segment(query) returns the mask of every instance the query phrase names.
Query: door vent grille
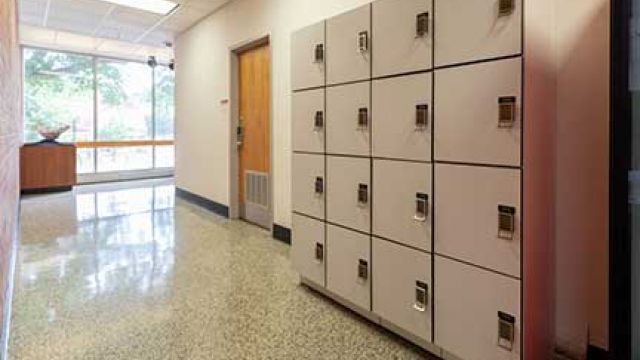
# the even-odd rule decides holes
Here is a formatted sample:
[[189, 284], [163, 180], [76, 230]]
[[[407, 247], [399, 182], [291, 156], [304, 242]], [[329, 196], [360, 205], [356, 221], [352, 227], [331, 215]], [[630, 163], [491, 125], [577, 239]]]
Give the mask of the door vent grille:
[[265, 208], [268, 208], [269, 200], [269, 189], [268, 174], [266, 173], [250, 171], [245, 171], [245, 202], [259, 205]]

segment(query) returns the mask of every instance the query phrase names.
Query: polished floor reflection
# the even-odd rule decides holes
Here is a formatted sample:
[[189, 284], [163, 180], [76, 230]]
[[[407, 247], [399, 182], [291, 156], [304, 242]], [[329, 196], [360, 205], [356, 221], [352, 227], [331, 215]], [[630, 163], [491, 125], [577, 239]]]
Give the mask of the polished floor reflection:
[[401, 359], [426, 358], [426, 354], [391, 334], [376, 327], [300, 285], [289, 263], [289, 247], [271, 238], [268, 232], [242, 222], [225, 220], [182, 200], [174, 201], [174, 188], [170, 180], [153, 180], [140, 182], [84, 186], [71, 193], [26, 197], [22, 203], [22, 229], [17, 262], [9, 354], [11, 359], [357, 359]]

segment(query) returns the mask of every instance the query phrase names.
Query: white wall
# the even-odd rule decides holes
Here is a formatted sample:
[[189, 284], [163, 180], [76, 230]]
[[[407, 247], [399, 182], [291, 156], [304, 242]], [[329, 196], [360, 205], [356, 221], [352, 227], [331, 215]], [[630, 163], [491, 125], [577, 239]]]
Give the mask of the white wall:
[[230, 77], [230, 49], [246, 41], [270, 35], [272, 56], [272, 120], [273, 131], [272, 146], [273, 156], [272, 171], [274, 186], [273, 202], [275, 223], [289, 227], [291, 223], [291, 193], [290, 170], [291, 154], [290, 87], [290, 34], [294, 30], [370, 2], [365, 0], [235, 0], [177, 38], [176, 50], [176, 186], [226, 205], [230, 205], [229, 162], [230, 142], [229, 130], [231, 115], [230, 103], [221, 103], [221, 99], [227, 99], [231, 96]]

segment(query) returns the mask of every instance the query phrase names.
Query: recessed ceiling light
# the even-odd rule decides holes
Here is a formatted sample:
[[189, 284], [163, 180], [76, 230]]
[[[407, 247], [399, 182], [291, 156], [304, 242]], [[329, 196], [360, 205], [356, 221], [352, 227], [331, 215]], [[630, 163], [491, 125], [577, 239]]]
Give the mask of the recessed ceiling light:
[[137, 9], [154, 13], [162, 15], [166, 15], [173, 11], [174, 9], [178, 7], [178, 4], [172, 1], [164, 0], [100, 0], [107, 2], [118, 5]]

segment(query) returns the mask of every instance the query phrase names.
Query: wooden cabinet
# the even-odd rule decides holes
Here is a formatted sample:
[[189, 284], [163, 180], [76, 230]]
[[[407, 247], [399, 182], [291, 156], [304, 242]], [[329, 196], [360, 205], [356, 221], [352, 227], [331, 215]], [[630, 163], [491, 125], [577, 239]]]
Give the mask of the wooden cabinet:
[[27, 191], [70, 190], [76, 183], [76, 145], [68, 144], [40, 142], [42, 143], [26, 144], [21, 148], [20, 161], [20, 171], [21, 191]]

